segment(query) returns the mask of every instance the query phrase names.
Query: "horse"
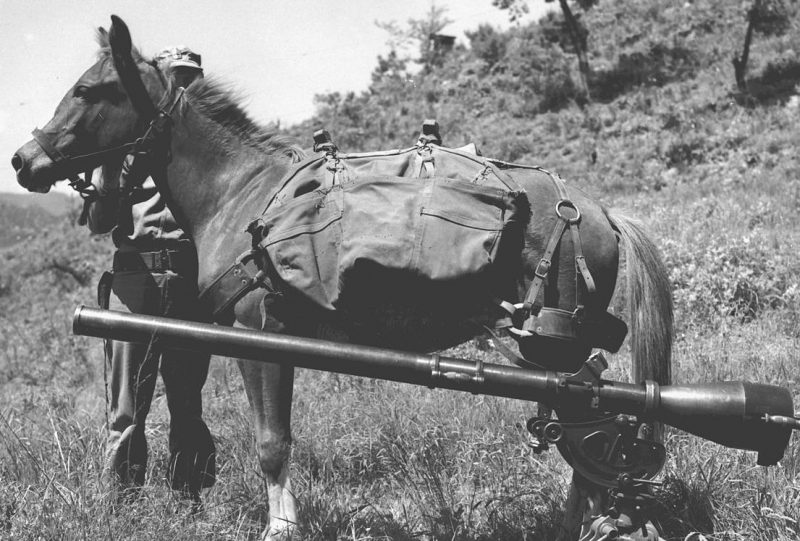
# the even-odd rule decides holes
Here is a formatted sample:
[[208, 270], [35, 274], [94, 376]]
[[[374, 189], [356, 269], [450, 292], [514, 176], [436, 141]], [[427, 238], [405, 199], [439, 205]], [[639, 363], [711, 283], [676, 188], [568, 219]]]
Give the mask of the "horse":
[[[116, 167], [146, 131], [159, 110], [169, 112], [167, 135], [155, 177], [179, 223], [195, 239], [200, 263], [198, 282], [202, 291], [251, 245], [249, 237], [243, 233], [252, 218], [260, 215], [268, 196], [303, 153], [293, 141], [252, 121], [228, 87], [209, 76], [181, 89], [131, 45], [130, 32], [122, 20], [113, 15], [110, 30], [98, 29], [99, 58], [67, 92], [51, 120], [14, 154], [11, 161], [20, 185], [33, 192], [46, 192], [57, 182], [99, 166]], [[554, 253], [551, 272], [543, 286], [544, 308], [572, 312], [582, 290], [587, 312], [605, 313], [615, 289], [621, 249], [625, 248], [632, 379], [669, 384], [671, 376], [672, 304], [666, 269], [655, 245], [635, 220], [607, 209], [572, 185], [564, 187], [573, 205], [579, 209], [584, 258], [594, 280], [595, 292], [586, 296], [586, 286], [577, 279], [574, 243], [564, 241]], [[238, 360], [252, 414], [258, 458], [268, 487], [269, 519], [263, 539], [288, 539], [296, 529], [296, 512], [288, 466], [291, 444], [290, 418], [293, 388], [293, 369], [272, 364]], [[550, 176], [541, 170], [508, 165], [506, 172], [530, 196], [532, 217], [519, 239], [519, 253], [512, 288], [521, 299], [537, 277], [537, 270], [557, 218], [561, 197]], [[269, 331], [319, 336], [322, 326], [303, 325], [309, 318], [294, 318], [265, 301], [264, 290], [256, 290], [239, 299], [225, 324]], [[520, 344], [520, 352], [527, 361], [564, 372], [579, 367], [592, 351], [591, 341], [534, 334]], [[568, 503], [566, 531], [581, 523], [583, 513], [596, 511], [604, 491], [575, 475]], [[326, 338], [349, 339], [345, 332], [326, 333]], [[455, 344], [437, 343], [442, 348]]]

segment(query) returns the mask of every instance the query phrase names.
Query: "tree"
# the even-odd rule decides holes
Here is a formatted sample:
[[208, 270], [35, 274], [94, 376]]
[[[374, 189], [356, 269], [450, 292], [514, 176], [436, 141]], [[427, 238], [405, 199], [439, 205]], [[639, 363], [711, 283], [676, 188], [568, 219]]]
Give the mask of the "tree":
[[470, 47], [474, 55], [485, 63], [486, 71], [489, 71], [497, 65], [505, 55], [507, 50], [507, 46], [508, 36], [500, 32], [490, 25], [486, 24], [481, 24], [476, 31], [466, 31], [465, 33], [470, 42]]
[[428, 72], [435, 67], [441, 65], [448, 48], [441, 46], [442, 40], [440, 36], [443, 29], [454, 21], [445, 16], [447, 8], [438, 6], [432, 1], [429, 11], [424, 18], [416, 19], [412, 18], [408, 19], [406, 27], [401, 27], [394, 21], [382, 22], [376, 21], [376, 25], [389, 33], [388, 43], [393, 51], [416, 45], [419, 56], [413, 60], [422, 65], [423, 72]]
[[[577, 56], [582, 89], [588, 99], [589, 95], [589, 86], [590, 68], [588, 58], [588, 49], [587, 40], [589, 33], [580, 20], [580, 15], [576, 15], [573, 11], [568, 0], [558, 0], [559, 5], [564, 19], [563, 31], [568, 37], [572, 45], [573, 52]], [[510, 20], [513, 22], [529, 11], [527, 0], [493, 0], [492, 4], [502, 10], [508, 10]], [[574, 4], [584, 11], [594, 6], [599, 0], [573, 0]], [[545, 0], [546, 3], [551, 3], [557, 0]]]
[[755, 31], [765, 35], [780, 35], [786, 32], [790, 25], [789, 12], [783, 0], [754, 0], [753, 4], [747, 13], [746, 17], [748, 22], [743, 47], [742, 54], [732, 59], [736, 84], [740, 91], [747, 92], [746, 74], [750, 48], [753, 35]]

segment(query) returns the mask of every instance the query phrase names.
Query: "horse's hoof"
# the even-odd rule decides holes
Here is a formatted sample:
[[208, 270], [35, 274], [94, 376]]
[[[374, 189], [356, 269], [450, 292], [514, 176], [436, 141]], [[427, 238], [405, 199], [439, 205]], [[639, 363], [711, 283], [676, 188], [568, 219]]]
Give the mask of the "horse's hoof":
[[202, 500], [200, 497], [199, 493], [193, 492], [181, 492], [178, 499], [181, 504], [181, 508], [188, 510], [188, 516], [193, 517], [202, 514], [205, 510]]
[[298, 539], [295, 534], [295, 525], [286, 521], [280, 520], [270, 525], [265, 531], [262, 541], [290, 541]]

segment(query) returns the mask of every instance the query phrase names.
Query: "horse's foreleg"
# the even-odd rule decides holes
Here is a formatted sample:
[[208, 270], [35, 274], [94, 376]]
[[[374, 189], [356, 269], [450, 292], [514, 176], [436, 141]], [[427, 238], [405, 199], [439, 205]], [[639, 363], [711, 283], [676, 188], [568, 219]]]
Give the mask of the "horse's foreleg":
[[[294, 371], [293, 367], [282, 367], [276, 364], [239, 360], [238, 363], [253, 417], [258, 458], [265, 479], [269, 502], [269, 523], [263, 534], [264, 541], [291, 540], [297, 522], [295, 500], [291, 487], [289, 471], [289, 461], [292, 442], [290, 424]], [[269, 299], [251, 295], [237, 304], [235, 327], [260, 328], [274, 332], [282, 332], [283, 325], [269, 314]]]
[[257, 452], [261, 468], [265, 477], [269, 501], [269, 524], [264, 533], [264, 540], [290, 539], [296, 522], [295, 498], [291, 488], [289, 472], [289, 461], [291, 446], [290, 416], [293, 380], [293, 369], [271, 364], [240, 360], [239, 365], [250, 404], [254, 422]]

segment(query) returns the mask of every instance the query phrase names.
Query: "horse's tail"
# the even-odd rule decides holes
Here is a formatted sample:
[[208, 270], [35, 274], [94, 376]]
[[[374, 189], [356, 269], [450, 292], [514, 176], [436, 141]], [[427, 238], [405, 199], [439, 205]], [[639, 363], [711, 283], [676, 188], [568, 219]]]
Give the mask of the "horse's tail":
[[632, 357], [632, 377], [634, 382], [641, 382], [647, 379], [666, 385], [671, 383], [671, 360], [673, 336], [673, 304], [667, 270], [654, 243], [648, 236], [640, 223], [618, 212], [610, 211], [606, 214], [611, 224], [620, 234], [625, 251], [627, 283], [627, 299], [631, 330], [630, 341]]

